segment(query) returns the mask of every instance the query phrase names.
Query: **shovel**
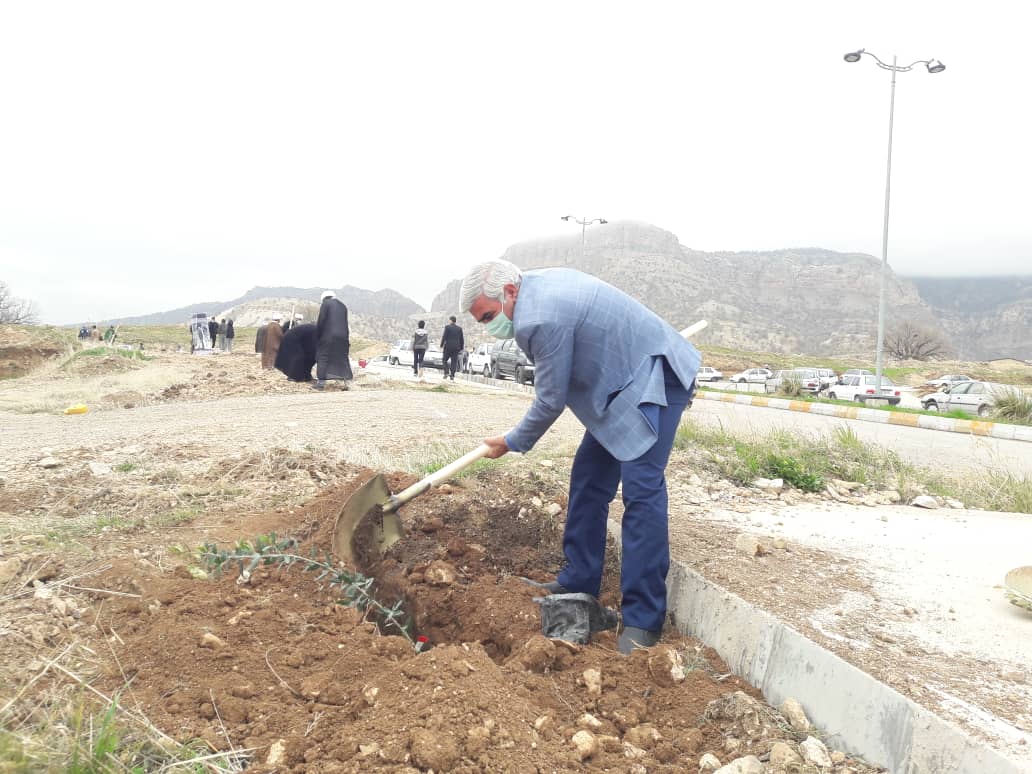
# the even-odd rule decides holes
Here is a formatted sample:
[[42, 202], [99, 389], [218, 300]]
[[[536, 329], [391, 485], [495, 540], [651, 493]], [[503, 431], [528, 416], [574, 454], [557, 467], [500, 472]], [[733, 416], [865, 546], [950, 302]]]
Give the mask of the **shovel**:
[[354, 567], [357, 555], [380, 556], [404, 535], [396, 509], [460, 472], [489, 452], [490, 446], [482, 445], [412, 485], [396, 495], [391, 493], [386, 480], [382, 474], [376, 475], [355, 491], [339, 511], [334, 524], [332, 540], [332, 553]]

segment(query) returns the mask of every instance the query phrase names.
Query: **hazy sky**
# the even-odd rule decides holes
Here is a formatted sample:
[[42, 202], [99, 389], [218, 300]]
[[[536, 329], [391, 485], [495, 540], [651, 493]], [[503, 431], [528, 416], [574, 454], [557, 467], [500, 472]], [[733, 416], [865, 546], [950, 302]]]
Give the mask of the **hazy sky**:
[[1023, 2], [727, 2], [723, 3], [489, 2], [19, 2], [0, 0], [0, 276], [17, 296], [35, 299], [46, 322], [74, 322], [152, 312], [200, 301], [232, 299], [254, 285], [394, 287], [425, 306], [447, 281], [517, 241], [580, 230], [559, 220], [561, 214], [646, 221], [673, 232], [691, 248], [741, 250], [812, 246], [880, 255], [890, 78], [871, 58], [847, 65], [841, 55], [861, 46], [889, 61], [938, 58], [948, 69], [932, 76], [922, 66], [897, 78], [889, 263], [901, 274], [1032, 273], [1032, 74], [1026, 60], [1032, 7]]

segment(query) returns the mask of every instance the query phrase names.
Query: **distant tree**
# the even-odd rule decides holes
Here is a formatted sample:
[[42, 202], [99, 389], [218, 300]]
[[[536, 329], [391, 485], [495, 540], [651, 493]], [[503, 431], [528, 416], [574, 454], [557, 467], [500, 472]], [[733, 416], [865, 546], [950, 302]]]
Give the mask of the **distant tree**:
[[891, 357], [902, 360], [918, 360], [922, 361], [946, 357], [950, 351], [944, 337], [938, 331], [918, 326], [908, 320], [898, 325], [886, 334], [884, 344], [885, 350]]
[[37, 322], [37, 314], [34, 306], [31, 301], [18, 298], [12, 295], [6, 282], [0, 281], [0, 324], [33, 324]]

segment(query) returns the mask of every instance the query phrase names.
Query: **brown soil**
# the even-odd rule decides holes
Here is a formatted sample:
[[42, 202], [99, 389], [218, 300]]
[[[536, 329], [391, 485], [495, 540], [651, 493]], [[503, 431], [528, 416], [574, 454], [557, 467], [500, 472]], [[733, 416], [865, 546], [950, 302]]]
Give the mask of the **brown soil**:
[[[543, 512], [517, 520], [516, 508], [504, 494], [446, 486], [404, 507], [407, 536], [374, 566], [378, 596], [384, 603], [401, 597], [413, 618], [413, 636], [429, 638], [428, 649], [419, 654], [408, 638], [378, 631], [375, 623], [339, 602], [337, 592], [300, 567], [260, 566], [245, 584], [236, 569], [210, 580], [194, 580], [183, 566], [166, 573], [140, 562], [122, 561], [94, 582], [107, 589], [141, 596], [98, 599], [87, 616], [108, 641], [95, 644], [96, 652], [110, 652], [101, 689], [116, 693], [130, 681], [134, 705], [161, 729], [180, 740], [203, 739], [214, 749], [253, 748], [256, 764], [262, 764], [280, 739], [286, 756], [278, 765], [253, 765], [250, 770], [328, 771], [535, 771], [628, 770], [628, 749], [649, 772], [679, 772], [692, 768], [706, 749], [724, 756], [727, 722], [702, 717], [710, 701], [746, 687], [711, 653], [673, 636], [666, 645], [625, 658], [615, 652], [615, 633], [603, 633], [588, 647], [543, 639], [534, 589], [513, 576], [520, 573], [546, 576], [555, 571], [560, 546], [556, 524]], [[293, 517], [269, 513], [257, 519], [265, 528], [309, 538], [297, 551], [326, 550], [333, 517], [352, 486], [325, 494]], [[604, 747], [582, 763], [570, 740], [585, 712], [595, 716]], [[736, 754], [765, 753], [774, 739], [770, 731], [736, 742]], [[690, 667], [684, 680], [675, 682], [663, 659], [688, 657]], [[602, 672], [601, 695], [590, 694], [583, 673], [590, 668]]]

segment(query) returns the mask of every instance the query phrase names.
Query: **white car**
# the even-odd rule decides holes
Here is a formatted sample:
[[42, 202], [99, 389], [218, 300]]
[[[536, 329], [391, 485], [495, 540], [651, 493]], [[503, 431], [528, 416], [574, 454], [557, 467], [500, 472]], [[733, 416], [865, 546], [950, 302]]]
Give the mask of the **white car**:
[[[828, 397], [832, 399], [847, 400], [863, 403], [876, 397], [877, 375], [846, 375], [842, 377], [842, 383], [834, 385], [828, 390]], [[887, 377], [883, 375], [881, 379], [881, 397], [887, 400], [889, 404], [894, 406], [900, 404], [901, 396], [899, 388]]]
[[968, 375], [953, 374], [951, 375], [945, 375], [936, 379], [929, 380], [925, 384], [928, 386], [933, 386], [937, 388], [941, 388], [945, 386], [951, 386], [958, 383], [973, 381]]
[[465, 369], [466, 373], [475, 374], [480, 374], [488, 378], [491, 376], [491, 351], [495, 343], [484, 343], [477, 346], [467, 358]]
[[408, 339], [402, 339], [396, 341], [389, 354], [388, 361], [390, 365], [403, 365], [412, 366], [414, 363], [414, 356], [412, 350], [412, 342]]
[[928, 410], [943, 413], [958, 410], [981, 417], [986, 417], [992, 412], [996, 397], [1009, 392], [1018, 392], [1018, 388], [1001, 384], [971, 380], [959, 383], [922, 398], [922, 407]]
[[696, 381], [707, 381], [716, 382], [723, 379], [723, 373], [720, 371], [711, 367], [702, 366], [698, 370]]
[[730, 381], [734, 383], [765, 383], [773, 375], [771, 371], [765, 368], [752, 368], [735, 374], [731, 376]]

